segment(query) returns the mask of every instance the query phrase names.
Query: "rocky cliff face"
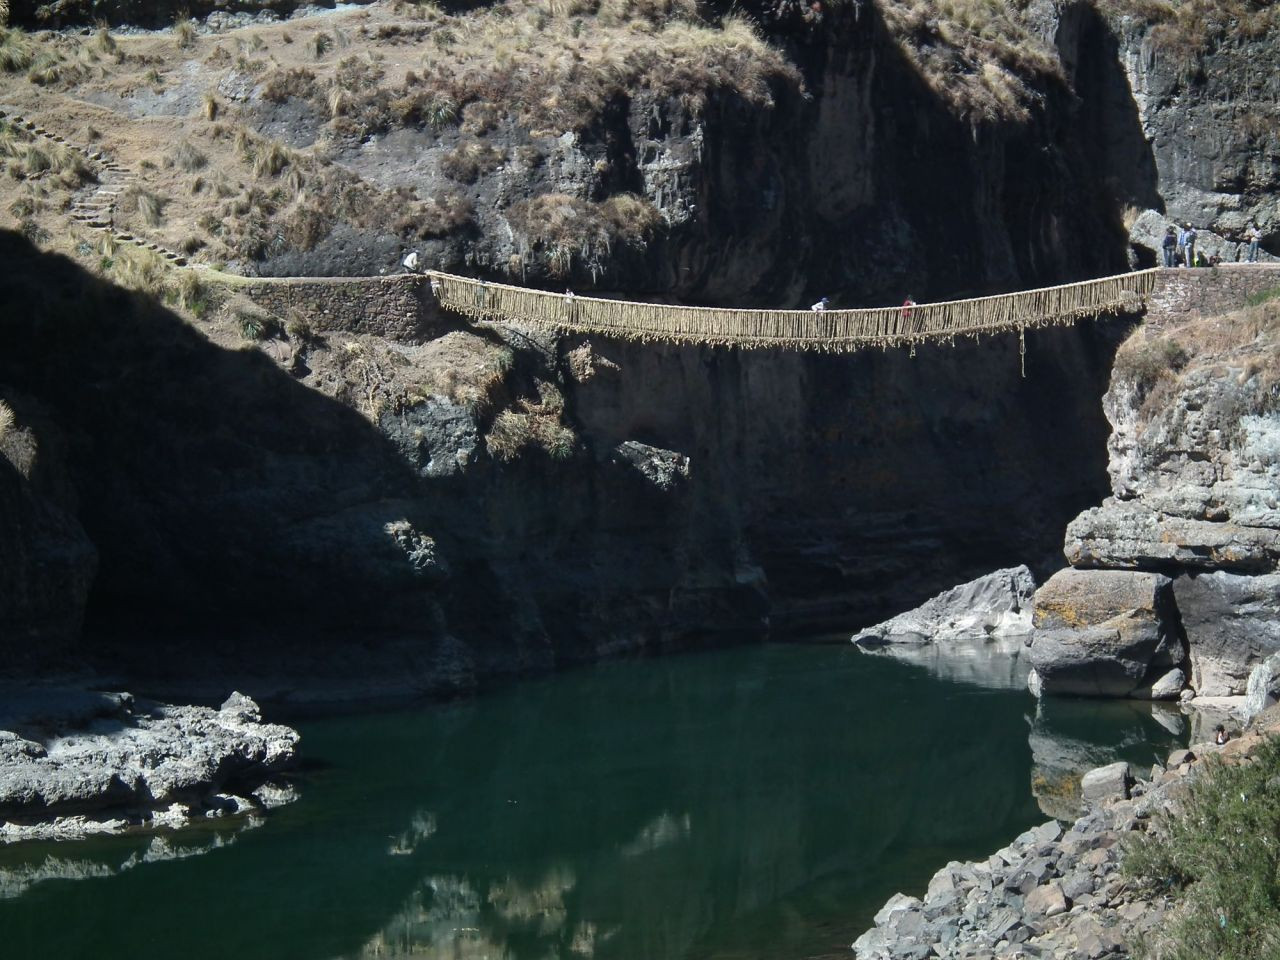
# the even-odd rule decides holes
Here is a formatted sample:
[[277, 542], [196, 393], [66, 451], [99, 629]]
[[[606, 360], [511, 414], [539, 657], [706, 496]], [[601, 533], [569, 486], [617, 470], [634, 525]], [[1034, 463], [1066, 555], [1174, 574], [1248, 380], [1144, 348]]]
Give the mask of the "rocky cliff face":
[[[454, 13], [434, 5], [369, 8], [225, 33], [217, 17], [176, 47], [166, 37], [124, 38], [109, 78], [65, 70], [48, 89], [18, 82], [7, 101], [71, 138], [88, 122], [98, 133], [97, 148], [131, 165], [127, 188], [151, 191], [162, 201], [163, 218], [149, 224], [123, 200], [110, 211], [117, 225], [242, 272], [275, 275], [378, 274], [415, 249], [424, 265], [498, 279], [715, 304], [803, 305], [826, 293], [842, 305], [870, 305], [1022, 288], [1116, 272], [1126, 267], [1125, 196], [1102, 187], [1108, 171], [1129, 169], [1128, 155], [1100, 163], [1099, 129], [1127, 143], [1142, 141], [1137, 115], [1113, 102], [1125, 86], [1112, 50], [1081, 39], [1081, 79], [1074, 89], [1051, 46], [1010, 13], [988, 9], [991, 24], [973, 23], [953, 11], [928, 17], [907, 0], [829, 5], [818, 14], [797, 4], [748, 3], [752, 27], [726, 3], [568, 5], [569, 15], [514, 0], [500, 0]], [[62, 38], [40, 51], [53, 58], [75, 56], [82, 41]], [[176, 141], [188, 143], [186, 166], [154, 162]], [[101, 57], [92, 41], [83, 41], [83, 58]], [[160, 64], [154, 79], [133, 65]]]
[[79, 637], [86, 599], [96, 570], [97, 553], [75, 516], [75, 499], [66, 481], [65, 463], [56, 426], [29, 399], [0, 393], [0, 647], [11, 666], [36, 667], [58, 662]]
[[[1280, 486], [1280, 418], [1277, 414], [1275, 372], [1277, 307], [1274, 300], [1235, 314], [1137, 334], [1120, 352], [1104, 406], [1113, 429], [1109, 445], [1112, 498], [1080, 515], [1068, 526], [1065, 551], [1069, 563], [1109, 582], [1133, 575], [1119, 572], [1144, 570], [1170, 578], [1176, 609], [1157, 619], [1183, 635], [1190, 687], [1201, 696], [1243, 695], [1250, 668], [1279, 648], [1280, 530], [1277, 496]], [[1133, 616], [1132, 604], [1116, 603], [1109, 608], [1111, 615]], [[1169, 669], [1165, 661], [1150, 668]]]
[[[1140, 130], [1140, 137], [1120, 136], [1112, 125], [1104, 122], [1099, 140], [1107, 186], [1129, 210], [1132, 240], [1143, 261], [1155, 264], [1166, 224], [1192, 222], [1200, 232], [1200, 245], [1206, 256], [1217, 254], [1228, 262], [1246, 258], [1240, 241], [1246, 224], [1252, 219], [1264, 233], [1263, 248], [1276, 249], [1280, 220], [1276, 199], [1280, 151], [1276, 112], [1280, 81], [1274, 71], [1258, 68], [1275, 60], [1276, 30], [1268, 8], [1241, 4], [1189, 4], [1168, 8], [1111, 0], [1100, 4], [1106, 20], [1092, 12], [1067, 16], [1059, 39], [1085, 57], [1085, 43], [1108, 51], [1108, 59], [1123, 68], [1124, 86], [1108, 81], [1114, 106], [1129, 115], [1128, 130]], [[1089, 26], [1078, 28], [1081, 16]]]

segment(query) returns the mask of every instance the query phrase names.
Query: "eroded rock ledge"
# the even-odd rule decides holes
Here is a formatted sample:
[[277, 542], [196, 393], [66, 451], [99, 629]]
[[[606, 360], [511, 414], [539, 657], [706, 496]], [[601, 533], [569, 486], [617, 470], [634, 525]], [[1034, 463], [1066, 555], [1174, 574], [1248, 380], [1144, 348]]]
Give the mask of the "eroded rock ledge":
[[263, 723], [256, 702], [235, 692], [219, 708], [176, 706], [138, 700], [124, 693], [100, 693], [71, 688], [33, 685], [6, 685], [0, 695], [0, 843], [28, 839], [71, 838], [97, 833], [116, 833], [139, 827], [178, 827], [196, 818], [232, 815], [277, 806], [294, 798], [294, 791], [276, 776], [292, 763], [299, 735], [289, 727]]

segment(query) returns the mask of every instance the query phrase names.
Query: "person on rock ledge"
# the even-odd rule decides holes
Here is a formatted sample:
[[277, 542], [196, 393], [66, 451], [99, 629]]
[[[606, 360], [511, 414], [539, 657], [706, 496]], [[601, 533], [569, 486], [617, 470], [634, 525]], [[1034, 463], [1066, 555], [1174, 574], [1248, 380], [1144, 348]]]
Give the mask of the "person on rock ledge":
[[1215, 727], [1215, 734], [1214, 743], [1217, 745], [1223, 745], [1227, 743], [1229, 739], [1229, 735], [1223, 725], [1220, 724]]
[[824, 313], [829, 302], [829, 297], [824, 297], [810, 306], [810, 310], [816, 313]]
[[1261, 237], [1261, 232], [1254, 221], [1250, 221], [1247, 225], [1244, 234], [1244, 240], [1248, 247], [1247, 262], [1252, 263], [1257, 263]]
[[1186, 222], [1183, 234], [1183, 245], [1185, 256], [1185, 264], [1188, 268], [1196, 266], [1196, 248], [1197, 232], [1190, 222]]
[[1168, 268], [1172, 268], [1177, 265], [1179, 242], [1176, 228], [1171, 224], [1167, 229], [1164, 237], [1162, 243], [1164, 267]]

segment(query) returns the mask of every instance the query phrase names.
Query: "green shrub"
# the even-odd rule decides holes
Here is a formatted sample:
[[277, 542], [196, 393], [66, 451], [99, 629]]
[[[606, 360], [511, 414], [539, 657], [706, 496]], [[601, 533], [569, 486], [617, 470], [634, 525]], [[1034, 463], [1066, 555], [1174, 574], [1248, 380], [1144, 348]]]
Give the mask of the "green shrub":
[[1247, 306], [1252, 307], [1256, 307], [1275, 299], [1280, 298], [1280, 287], [1276, 287], [1271, 289], [1254, 294], [1248, 297], [1246, 301]]
[[248, 341], [259, 341], [268, 339], [278, 333], [278, 325], [274, 318], [267, 314], [258, 310], [242, 309], [236, 309], [235, 318], [242, 338]]
[[[1172, 894], [1181, 901], [1181, 909], [1170, 915], [1178, 918], [1161, 935], [1160, 956], [1167, 960], [1250, 960], [1275, 957], [1280, 946], [1280, 738], [1265, 742], [1252, 763], [1228, 766], [1211, 757], [1190, 785], [1177, 815], [1159, 816], [1147, 833], [1135, 835], [1127, 842], [1123, 870], [1154, 894]], [[1157, 947], [1149, 944], [1143, 952], [1154, 957]]]
[[501, 166], [506, 161], [506, 153], [490, 144], [478, 141], [471, 141], [462, 144], [441, 158], [440, 169], [444, 175], [458, 182], [472, 184], [482, 176]]

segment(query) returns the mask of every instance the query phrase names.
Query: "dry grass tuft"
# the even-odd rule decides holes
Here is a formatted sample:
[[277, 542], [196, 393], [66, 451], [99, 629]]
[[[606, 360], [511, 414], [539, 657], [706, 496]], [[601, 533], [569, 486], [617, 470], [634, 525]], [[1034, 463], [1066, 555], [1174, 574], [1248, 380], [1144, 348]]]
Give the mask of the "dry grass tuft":
[[16, 420], [15, 416], [11, 408], [4, 401], [0, 400], [0, 440], [3, 440], [6, 434], [15, 427]]
[[475, 182], [482, 176], [500, 167], [507, 158], [506, 152], [487, 143], [473, 140], [459, 144], [456, 149], [442, 157], [440, 164], [441, 173], [458, 182], [470, 184]]
[[0, 27], [0, 71], [8, 73], [17, 73], [25, 71], [31, 66], [35, 56], [31, 43], [21, 31], [16, 29], [8, 29]]
[[595, 273], [602, 272], [604, 263], [617, 245], [644, 248], [661, 221], [661, 216], [651, 202], [632, 194], [617, 194], [600, 204], [561, 194], [544, 194], [511, 206], [506, 213], [513, 228], [524, 237], [529, 247], [541, 257], [552, 274], [561, 277], [569, 275], [577, 264]]
[[291, 98], [298, 99], [312, 99], [317, 93], [316, 75], [312, 69], [302, 68], [278, 69], [268, 75], [263, 84], [261, 94], [264, 99], [276, 103], [282, 103]]
[[183, 140], [176, 147], [172, 156], [174, 164], [180, 169], [186, 172], [192, 172], [204, 168], [208, 162], [208, 156], [187, 140]]
[[182, 17], [175, 22], [173, 29], [174, 35], [179, 50], [189, 50], [194, 48], [197, 42], [198, 36], [195, 26], [188, 17]]
[[120, 202], [120, 211], [126, 215], [137, 214], [148, 227], [157, 227], [164, 221], [164, 211], [167, 201], [156, 194], [142, 187], [132, 186], [122, 194]]
[[538, 399], [534, 401], [527, 399], [519, 401], [514, 408], [502, 410], [494, 420], [485, 438], [486, 447], [491, 456], [502, 461], [512, 461], [529, 447], [539, 448], [554, 459], [567, 459], [573, 452], [576, 441], [575, 433], [562, 422], [565, 400], [555, 386], [545, 381], [538, 381]]

